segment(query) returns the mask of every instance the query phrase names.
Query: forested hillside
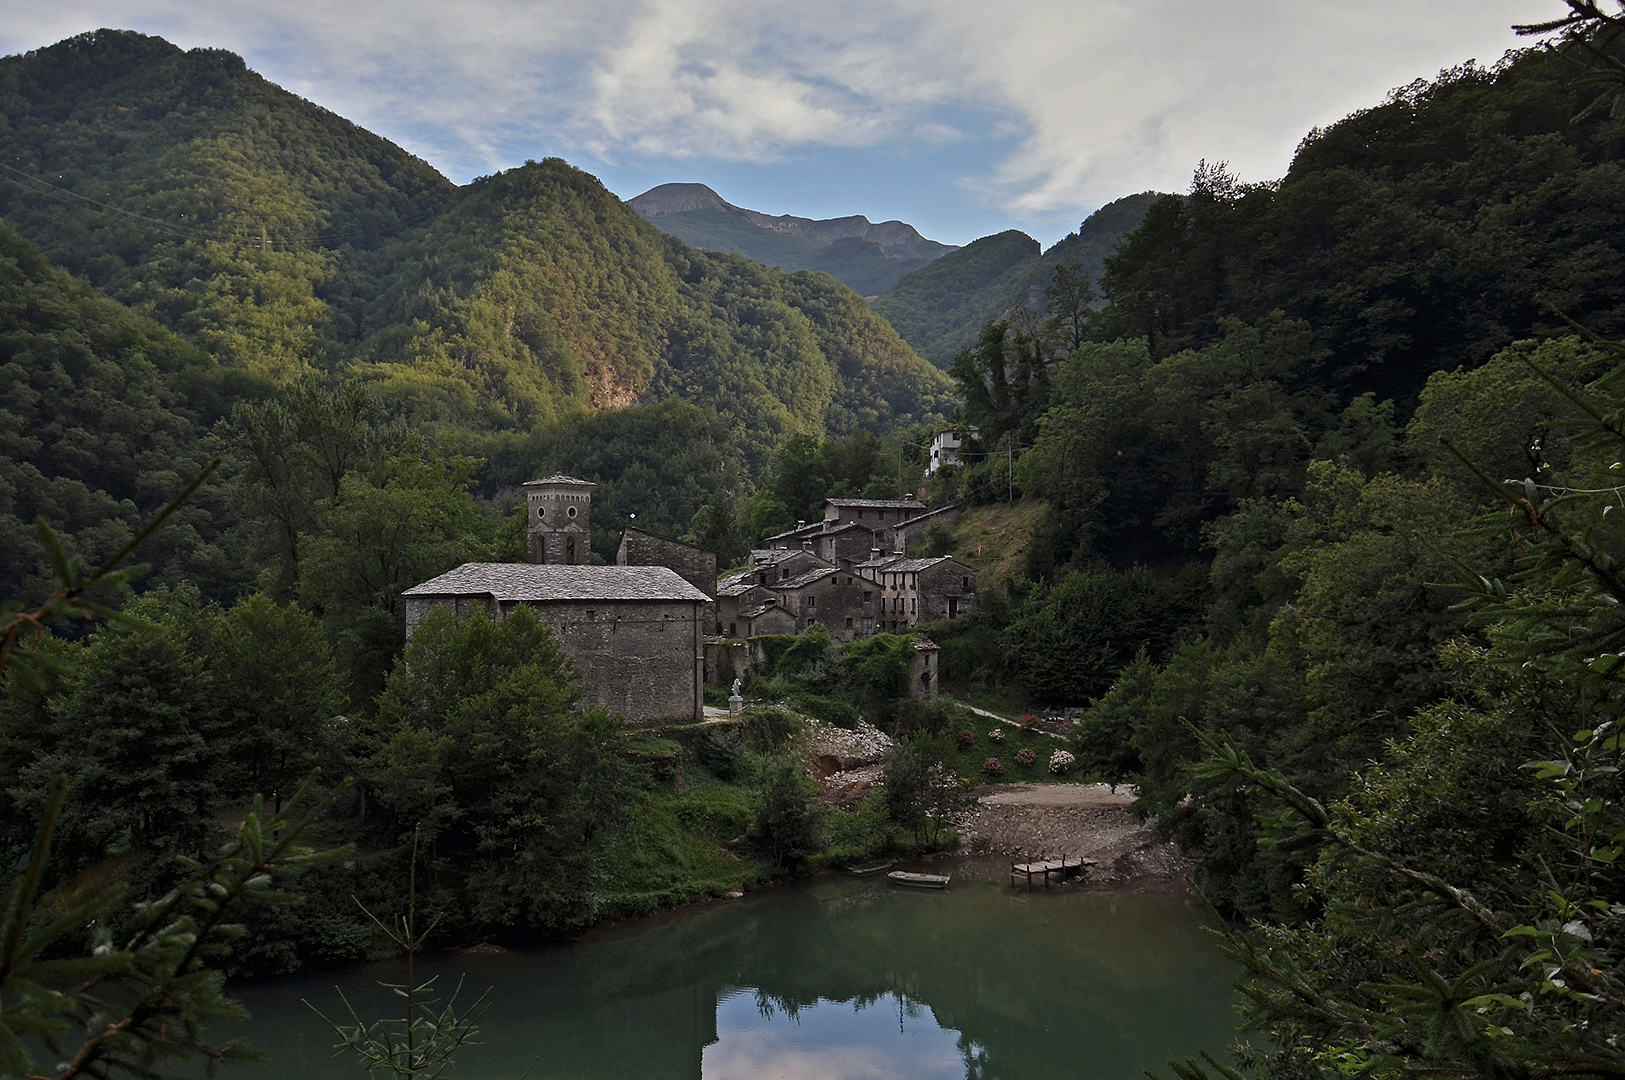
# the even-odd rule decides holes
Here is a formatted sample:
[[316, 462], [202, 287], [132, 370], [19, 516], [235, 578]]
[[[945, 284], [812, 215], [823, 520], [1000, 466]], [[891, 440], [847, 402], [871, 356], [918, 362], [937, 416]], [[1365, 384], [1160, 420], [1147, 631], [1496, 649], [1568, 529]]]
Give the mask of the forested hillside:
[[1137, 228], [1155, 194], [1145, 193], [1118, 199], [1090, 215], [1079, 228], [1046, 251], [1026, 234], [1013, 230], [980, 239], [901, 278], [872, 304], [923, 357], [940, 367], [948, 367], [954, 355], [974, 342], [981, 326], [990, 320], [1009, 318], [1019, 304], [1036, 310], [1044, 305], [1042, 295], [1058, 266], [1075, 266], [1094, 281], [1099, 281], [1106, 258], [1113, 253], [1122, 237]]
[[[582, 432], [611, 410], [679, 398], [707, 411], [729, 465], [710, 482], [754, 476], [786, 438], [902, 425], [944, 414], [952, 404], [947, 384], [848, 290], [816, 275], [791, 275], [694, 250], [651, 227], [589, 176], [554, 159], [457, 187], [405, 152], [246, 70], [238, 57], [214, 50], [185, 51], [143, 34], [102, 30], [0, 64], [0, 215], [54, 261], [183, 339], [257, 393], [302, 382], [358, 381], [382, 410], [448, 449], [492, 460], [565, 425]], [[658, 507], [650, 527], [681, 534], [703, 500]], [[517, 461], [510, 470], [475, 475], [486, 493], [522, 478], [531, 465]], [[644, 467], [666, 476], [672, 466], [649, 451]]]

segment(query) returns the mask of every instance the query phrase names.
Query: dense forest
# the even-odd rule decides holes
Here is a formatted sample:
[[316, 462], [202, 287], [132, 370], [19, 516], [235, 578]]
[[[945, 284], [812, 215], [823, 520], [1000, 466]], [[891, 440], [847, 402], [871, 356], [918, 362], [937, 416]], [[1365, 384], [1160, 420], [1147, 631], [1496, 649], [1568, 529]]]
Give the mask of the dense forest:
[[[0, 732], [0, 863], [32, 867], [0, 912], [0, 936], [29, 922], [15, 898], [41, 889], [59, 954], [87, 944], [72, 917], [89, 910], [129, 941], [127, 984], [179, 977], [170, 941], [142, 921], [179, 903], [194, 914], [260, 876], [303, 870], [304, 907], [254, 906], [229, 966], [262, 972], [369, 954], [376, 945], [348, 898], [389, 911], [422, 858], [425, 906], [457, 941], [550, 932], [920, 840], [952, 715], [905, 695], [907, 639], [883, 635], [837, 648], [819, 632], [772, 641], [739, 731], [632, 733], [580, 702], [567, 662], [533, 619], [429, 621], [405, 644], [399, 590], [464, 560], [520, 557], [512, 485], [555, 468], [600, 481], [594, 550], [605, 556], [628, 517], [716, 549], [726, 563], [835, 495], [923, 494], [979, 514], [1027, 509], [972, 617], [930, 626], [950, 688], [1075, 715], [1078, 766], [1139, 791], [1138, 809], [1197, 857], [1196, 884], [1226, 922], [1256, 1040], [1233, 1051], [1242, 1072], [1274, 1076], [1616, 1076], [1625, 1071], [1620, 1028], [1621, 678], [1625, 678], [1622, 322], [1625, 22], [1577, 0], [1543, 46], [1441, 73], [1304, 139], [1285, 177], [1253, 186], [1202, 162], [1186, 194], [1122, 199], [1048, 253], [1018, 234], [987, 238], [907, 276], [875, 308], [825, 275], [784, 273], [660, 235], [585, 174], [550, 160], [455, 188], [409, 156], [250, 75], [234, 57], [107, 31], [0, 63], [0, 145], [12, 171], [0, 193], [0, 533], [8, 547]], [[788, 747], [799, 716], [880, 723], [902, 739], [883, 799], [839, 815], [820, 812]], [[919, 486], [927, 424], [947, 417], [977, 426], [964, 467]], [[217, 459], [220, 464], [140, 551], [147, 573], [93, 570]], [[921, 547], [990, 565], [965, 533], [936, 530]], [[262, 841], [259, 823], [343, 853], [326, 860]], [[240, 826], [237, 856], [175, 866]], [[283, 815], [280, 804], [313, 770], [322, 778]], [[1184, 1080], [1232, 1066], [1179, 1063]], [[20, 1031], [47, 1005], [28, 997]]]
[[981, 327], [990, 320], [1010, 319], [1021, 307], [1036, 311], [1043, 306], [1042, 294], [1059, 266], [1069, 266], [1097, 281], [1121, 238], [1137, 228], [1156, 195], [1145, 193], [1120, 198], [1092, 213], [1079, 228], [1046, 250], [1025, 234], [1013, 229], [985, 237], [905, 275], [873, 301], [873, 305], [924, 358], [945, 369], [957, 353], [974, 342]]

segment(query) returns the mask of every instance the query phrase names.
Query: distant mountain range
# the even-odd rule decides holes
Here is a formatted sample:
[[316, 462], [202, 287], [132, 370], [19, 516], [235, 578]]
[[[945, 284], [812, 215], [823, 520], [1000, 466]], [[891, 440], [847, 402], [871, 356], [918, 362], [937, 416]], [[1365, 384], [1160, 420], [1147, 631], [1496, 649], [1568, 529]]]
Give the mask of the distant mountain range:
[[1057, 266], [1078, 264], [1098, 285], [1106, 257], [1114, 252], [1121, 238], [1138, 227], [1158, 193], [1146, 192], [1118, 199], [1090, 215], [1077, 230], [1045, 251], [1035, 239], [1015, 229], [982, 238], [906, 274], [871, 304], [922, 357], [945, 369], [959, 351], [973, 344], [980, 328], [990, 320], [1003, 318], [1022, 303], [1042, 311], [1045, 290]]
[[706, 185], [698, 183], [662, 184], [628, 201], [631, 207], [658, 228], [699, 248], [730, 252], [789, 271], [823, 270], [864, 296], [878, 296], [905, 274], [960, 249], [925, 238], [912, 226], [897, 220], [873, 223], [861, 214], [828, 219], [813, 219], [786, 214], [776, 216], [732, 205]]

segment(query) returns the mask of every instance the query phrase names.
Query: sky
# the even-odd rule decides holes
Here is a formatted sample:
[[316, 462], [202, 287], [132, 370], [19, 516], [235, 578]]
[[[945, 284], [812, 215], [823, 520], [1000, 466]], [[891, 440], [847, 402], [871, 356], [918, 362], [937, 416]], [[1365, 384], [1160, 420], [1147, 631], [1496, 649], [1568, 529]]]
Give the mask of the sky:
[[1559, 14], [1562, 0], [1031, 0], [1015, 4], [979, 0], [548, 0], [0, 0], [0, 54], [15, 54], [99, 27], [142, 30], [186, 47], [229, 48], [268, 79], [408, 148], [458, 183], [544, 157], [558, 156], [594, 174], [623, 199], [665, 182], [705, 182], [733, 204], [770, 213], [904, 220], [932, 239], [957, 244], [1014, 227], [1050, 245], [1114, 198], [1144, 190], [1185, 191], [1198, 161], [1223, 162], [1246, 183], [1282, 177], [1303, 134], [1382, 101], [1391, 90], [1471, 59], [1487, 65], [1521, 43], [1509, 26]]

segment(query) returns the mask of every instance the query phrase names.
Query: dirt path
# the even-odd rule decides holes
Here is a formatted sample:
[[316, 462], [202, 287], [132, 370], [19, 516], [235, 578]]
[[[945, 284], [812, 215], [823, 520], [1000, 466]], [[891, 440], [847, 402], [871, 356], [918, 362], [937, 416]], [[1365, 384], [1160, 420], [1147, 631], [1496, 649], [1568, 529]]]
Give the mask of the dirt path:
[[1121, 788], [1115, 794], [1105, 784], [1005, 784], [977, 788], [978, 802], [960, 829], [963, 852], [1031, 858], [1060, 855], [1079, 856], [1097, 861], [1087, 880], [1092, 887], [1155, 892], [1184, 892], [1190, 862], [1173, 847], [1153, 841], [1150, 822], [1141, 822], [1128, 810], [1134, 796]]

